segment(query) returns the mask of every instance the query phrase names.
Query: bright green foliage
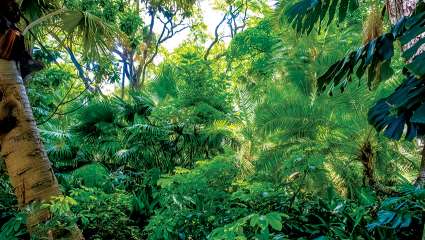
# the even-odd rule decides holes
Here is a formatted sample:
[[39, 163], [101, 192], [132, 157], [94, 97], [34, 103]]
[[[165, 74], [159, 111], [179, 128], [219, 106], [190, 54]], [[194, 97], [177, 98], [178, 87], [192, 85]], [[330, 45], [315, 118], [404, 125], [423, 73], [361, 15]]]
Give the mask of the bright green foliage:
[[243, 232], [243, 228], [247, 226], [251, 227], [257, 233], [255, 238], [263, 239], [267, 239], [270, 237], [269, 232], [269, 226], [274, 230], [278, 231], [282, 230], [282, 225], [281, 220], [282, 214], [276, 212], [272, 212], [265, 215], [253, 214], [243, 218], [239, 219], [235, 223], [228, 224], [221, 228], [218, 228], [213, 231], [209, 237], [211, 239], [247, 239]]
[[[156, 91], [158, 96], [162, 98], [158, 105], [161, 114], [168, 114], [166, 115], [158, 115], [154, 112], [154, 116], [158, 118], [172, 119], [183, 124], [191, 124], [198, 125], [211, 124], [215, 121], [222, 120], [232, 121], [229, 94], [226, 93], [226, 82], [218, 76], [214, 75], [214, 70], [207, 60], [203, 60], [201, 49], [184, 46], [179, 49], [177, 53], [170, 58], [177, 62], [167, 62], [162, 65], [160, 75], [152, 85], [153, 90]], [[163, 98], [167, 95], [173, 98]]]
[[229, 203], [225, 201], [230, 197], [230, 190], [233, 179], [237, 172], [236, 166], [230, 160], [225, 157], [218, 157], [211, 161], [202, 161], [197, 163], [197, 167], [193, 170], [177, 168], [174, 174], [163, 178], [158, 183], [162, 190], [158, 193], [160, 197], [160, 203], [161, 208], [155, 211], [154, 217], [149, 221], [149, 225], [145, 229], [148, 233], [151, 239], [166, 239], [187, 238], [202, 239], [227, 216], [232, 218], [234, 213], [239, 214], [238, 208], [228, 209]]
[[0, 237], [1, 239], [10, 240], [17, 240], [23, 237], [28, 237], [27, 231], [25, 227], [26, 221], [26, 215], [21, 213], [15, 216], [5, 223], [3, 224], [0, 230]]
[[265, 84], [262, 80], [271, 78], [274, 71], [273, 67], [276, 65], [273, 62], [273, 51], [279, 42], [278, 35], [273, 30], [273, 24], [270, 19], [264, 19], [257, 26], [250, 28], [243, 32], [235, 36], [230, 45], [227, 56], [233, 71], [232, 76], [238, 83], [246, 84], [250, 89], [257, 85], [261, 85]]
[[[212, 154], [223, 151], [223, 140], [234, 141], [232, 135], [228, 131], [220, 129], [219, 123], [214, 120], [224, 118], [224, 114], [215, 109], [211, 110], [217, 112], [218, 116], [210, 114], [196, 116], [193, 121], [185, 122], [178, 118], [173, 121], [163, 119], [161, 115], [156, 115], [157, 111], [164, 111], [159, 107], [155, 107], [151, 99], [145, 96], [132, 93], [130, 101], [124, 101], [118, 98], [93, 103], [81, 110], [79, 123], [73, 127], [75, 134], [82, 140], [93, 147], [87, 147], [83, 153], [86, 159], [90, 158], [96, 161], [100, 161], [109, 166], [115, 168], [123, 163], [131, 169], [139, 169], [160, 168], [166, 170], [170, 170], [179, 165], [186, 166], [192, 165], [194, 160], [202, 156], [208, 157]], [[189, 105], [187, 110], [193, 112], [200, 111], [201, 107], [212, 108], [209, 104], [204, 103], [194, 109]], [[199, 97], [195, 95], [191, 96], [185, 96], [184, 100], [193, 101], [192, 97]], [[102, 154], [97, 153], [102, 148]], [[198, 125], [202, 123], [209, 125]]]
[[113, 193], [108, 194], [99, 189], [94, 188], [84, 188], [72, 190], [70, 195], [77, 203], [72, 209], [78, 219], [78, 222], [85, 234], [87, 236], [91, 239], [109, 239], [113, 238], [118, 239], [140, 239], [141, 235], [141, 231], [134, 222], [128, 217], [132, 210], [132, 206], [131, 195], [121, 191], [116, 191]]

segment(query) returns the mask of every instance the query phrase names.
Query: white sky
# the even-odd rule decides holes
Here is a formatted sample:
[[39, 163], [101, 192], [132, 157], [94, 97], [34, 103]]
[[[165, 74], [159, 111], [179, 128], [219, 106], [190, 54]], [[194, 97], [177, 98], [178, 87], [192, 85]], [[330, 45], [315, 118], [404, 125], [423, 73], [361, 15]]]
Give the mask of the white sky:
[[[216, 26], [222, 18], [224, 13], [220, 13], [220, 12], [213, 9], [211, 0], [203, 0], [200, 4], [203, 14], [202, 12], [204, 22], [208, 27], [208, 34], [213, 35]], [[186, 30], [181, 32], [177, 34], [172, 38], [165, 42], [163, 46], [165, 47], [170, 51], [174, 49], [180, 45], [187, 37], [189, 33], [190, 29], [186, 29]]]
[[[208, 34], [212, 36], [214, 35], [215, 28], [219, 23], [222, 19], [224, 13], [213, 9], [213, 0], [202, 0], [200, 3], [200, 8], [202, 9], [203, 21], [207, 25], [208, 29]], [[166, 48], [170, 51], [177, 47], [186, 39], [188, 35], [190, 30], [186, 29], [186, 30], [181, 32], [177, 34], [172, 38], [162, 44]], [[268, 0], [269, 6], [273, 6], [276, 0]], [[206, 43], [208, 44], [212, 41], [211, 39]], [[161, 30], [159, 29], [156, 31], [158, 32]], [[223, 28], [226, 25], [222, 25]], [[224, 41], [229, 40], [228, 38]]]

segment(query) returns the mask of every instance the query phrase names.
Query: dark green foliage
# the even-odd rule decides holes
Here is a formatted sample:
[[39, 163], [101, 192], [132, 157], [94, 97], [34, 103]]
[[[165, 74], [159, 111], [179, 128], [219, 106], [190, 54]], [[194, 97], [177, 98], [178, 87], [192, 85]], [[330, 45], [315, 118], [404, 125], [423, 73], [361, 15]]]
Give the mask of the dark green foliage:
[[107, 134], [109, 130], [113, 130], [116, 118], [116, 110], [113, 106], [109, 104], [104, 102], [95, 103], [82, 110], [80, 114], [82, 121], [80, 124], [75, 127], [75, 132], [86, 138], [90, 141], [94, 141], [100, 138], [102, 134]]
[[13, 190], [8, 181], [8, 178], [4, 175], [2, 173], [0, 180], [0, 213], [1, 211], [0, 218], [0, 225], [2, 225], [15, 215], [17, 210], [15, 206], [17, 203], [15, 196], [13, 194]]
[[386, 136], [392, 139], [399, 140], [404, 133], [404, 129], [407, 128], [405, 135], [406, 140], [412, 140], [417, 136], [421, 136], [425, 134], [425, 120], [424, 116], [425, 112], [424, 98], [425, 94], [425, 89], [424, 80], [417, 79], [411, 74], [389, 97], [379, 100], [370, 110], [368, 116], [369, 123], [375, 127], [377, 131], [383, 131]]
[[[161, 207], [150, 221], [147, 230], [151, 239], [235, 239], [235, 237], [269, 239], [281, 237], [292, 239], [306, 238], [311, 239], [318, 238], [343, 239], [358, 237], [365, 239], [415, 239], [421, 236], [420, 227], [423, 223], [422, 212], [424, 205], [423, 191], [410, 188], [399, 196], [381, 201], [376, 198], [373, 193], [363, 190], [363, 199], [358, 201], [347, 200], [337, 197], [332, 190], [328, 189], [326, 199], [301, 192], [296, 195], [300, 180], [289, 180], [283, 187], [256, 180], [252, 180], [248, 182], [237, 180], [236, 170], [229, 163], [232, 156], [226, 158], [216, 158], [212, 162], [200, 164], [192, 170], [180, 169], [173, 175], [160, 179], [161, 191]], [[384, 220], [382, 217], [392, 214]], [[386, 226], [392, 220], [391, 227]]]
[[[352, 82], [354, 72], [360, 80], [367, 70], [368, 76], [367, 84], [370, 89], [378, 76], [379, 83], [387, 79], [394, 73], [391, 67], [391, 60], [394, 54], [394, 42], [400, 39], [402, 46], [424, 32], [425, 30], [423, 22], [425, 21], [424, 5], [420, 3], [415, 12], [412, 16], [401, 18], [392, 28], [390, 32], [370, 41], [366, 45], [351, 53], [343, 59], [336, 62], [317, 80], [317, 87], [320, 92], [328, 91], [331, 96], [338, 87], [342, 93], [345, 90], [349, 82]], [[407, 127], [406, 139], [411, 140], [417, 136], [423, 134], [422, 105], [423, 101], [421, 94], [423, 86], [420, 82], [425, 74], [423, 70], [423, 62], [424, 52], [418, 56], [414, 56], [423, 42], [423, 38], [413, 46], [403, 52], [402, 56], [408, 62], [403, 71], [406, 72], [407, 79], [392, 95], [377, 102], [375, 106], [369, 111], [369, 122], [379, 131], [383, 130], [386, 136], [395, 140], [399, 140], [403, 134], [405, 127]]]
[[27, 230], [25, 226], [26, 222], [26, 217], [23, 213], [19, 213], [4, 224], [2, 222], [2, 226], [0, 230], [0, 239], [12, 240], [25, 239], [29, 238]]
[[39, 18], [44, 14], [53, 10], [58, 9], [58, 1], [52, 0], [54, 1], [48, 0], [40, 0], [36, 2], [31, 0], [24, 0], [22, 1], [21, 2], [21, 10], [27, 18], [31, 21], [33, 21]]
[[[302, 34], [310, 34], [316, 24], [319, 23], [319, 28], [327, 15], [328, 19], [327, 26], [336, 18], [337, 9], [338, 11], [338, 22], [343, 22], [346, 18], [348, 11], [355, 11], [358, 7], [358, 0], [303, 0], [292, 5], [285, 11], [285, 15], [288, 19], [289, 22], [296, 31]], [[280, 16], [283, 22], [282, 16]], [[282, 5], [284, 3], [279, 3]]]
[[[335, 88], [339, 88], [342, 93], [344, 91], [348, 83], [352, 81], [352, 75], [356, 70], [356, 76], [360, 79], [368, 69], [368, 87], [371, 88], [376, 75], [376, 69], [378, 64], [382, 64], [381, 73], [381, 80], [385, 80], [392, 75], [392, 69], [390, 69], [391, 58], [393, 55], [394, 49], [393, 44], [394, 40], [394, 36], [391, 32], [369, 42], [363, 47], [354, 52], [352, 52], [345, 58], [332, 65], [322, 76], [318, 78], [318, 88], [320, 92], [324, 92], [327, 89], [331, 95]], [[357, 64], [359, 68], [356, 68]]]
[[[423, 70], [423, 65], [425, 53], [423, 53], [418, 56], [413, 57], [416, 53], [418, 49], [423, 43], [423, 39], [417, 43], [403, 53], [403, 57], [409, 61], [404, 70], [407, 78], [391, 95], [378, 101], [375, 106], [370, 109], [369, 114], [369, 122], [379, 131], [384, 130], [385, 135], [395, 140], [399, 140], [403, 134], [405, 127], [407, 127], [407, 131], [405, 134], [406, 139], [411, 140], [417, 136], [422, 136], [424, 133], [424, 100], [421, 93], [425, 90], [423, 82], [425, 74]], [[420, 5], [417, 10], [416, 14], [409, 18], [404, 18], [396, 24], [393, 31], [400, 31], [399, 35], [393, 35], [400, 39], [401, 44], [405, 44], [417, 36], [425, 31], [424, 23], [425, 19], [424, 5]]]
[[121, 191], [117, 191], [113, 193], [108, 194], [99, 189], [85, 188], [72, 190], [70, 196], [78, 202], [72, 209], [76, 216], [84, 234], [87, 239], [141, 239], [141, 232], [135, 223], [135, 222], [128, 218], [132, 210], [132, 206], [131, 195]]
[[[414, 188], [410, 186], [406, 186], [401, 189], [402, 193], [398, 196], [391, 197], [382, 201], [376, 214], [376, 220], [367, 226], [369, 230], [374, 230], [382, 238], [384, 237], [383, 233], [387, 231], [396, 230], [398, 238], [411, 238], [415, 236], [419, 236], [421, 233], [421, 228], [424, 221], [423, 214], [423, 210], [425, 198], [425, 190]], [[399, 231], [402, 229], [409, 229], [412, 231]]]
[[[332, 65], [322, 76], [318, 78], [318, 87], [319, 91], [324, 92], [327, 88], [331, 94], [334, 88], [340, 88], [341, 92], [346, 88], [347, 84], [352, 81], [352, 74], [355, 72], [359, 80], [368, 69], [368, 86], [371, 87], [377, 73], [377, 65], [381, 63], [381, 77], [384, 81], [392, 75], [392, 70], [390, 67], [391, 59], [394, 54], [394, 47], [393, 45], [396, 40], [400, 40], [403, 45], [413, 39], [418, 35], [425, 31], [422, 22], [425, 21], [425, 13], [419, 8], [414, 16], [407, 18], [403, 18], [393, 26], [390, 33], [387, 33], [369, 42], [364, 46], [355, 51], [351, 52], [348, 56]], [[424, 74], [419, 66], [422, 62], [422, 56], [417, 56], [414, 60], [405, 67], [420, 79]], [[409, 61], [422, 43], [418, 43], [411, 48], [403, 53], [403, 57]]]

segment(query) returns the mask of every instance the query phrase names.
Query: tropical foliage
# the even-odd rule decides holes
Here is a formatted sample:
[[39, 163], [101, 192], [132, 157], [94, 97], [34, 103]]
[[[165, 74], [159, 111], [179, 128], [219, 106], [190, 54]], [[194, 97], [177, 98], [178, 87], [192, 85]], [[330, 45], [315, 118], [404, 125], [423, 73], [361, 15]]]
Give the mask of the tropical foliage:
[[[34, 74], [27, 84], [28, 94], [44, 145], [63, 194], [42, 203], [41, 207], [49, 209], [52, 217], [29, 235], [25, 225], [30, 209], [19, 209], [4, 164], [0, 164], [0, 239], [35, 239], [51, 229], [65, 230], [77, 225], [86, 239], [370, 239], [423, 239], [425, 226], [425, 189], [414, 181], [425, 165], [421, 163], [425, 118], [424, 53], [419, 53], [425, 38], [420, 39], [409, 48], [402, 47], [424, 32], [424, 5], [419, 3], [413, 15], [401, 18], [394, 26], [386, 20], [382, 1], [367, 2], [351, 0], [251, 1], [240, 0], [199, 2], [190, 0], [125, 1], [121, 0], [60, 0], [56, 1], [22, 1], [21, 9], [29, 22], [21, 21], [22, 28], [28, 28], [27, 42], [35, 58], [45, 63], [45, 69]], [[204, 17], [206, 5], [214, 7], [219, 19], [211, 32]], [[187, 38], [172, 49], [167, 45], [178, 33]], [[378, 27], [373, 38], [361, 37]]]

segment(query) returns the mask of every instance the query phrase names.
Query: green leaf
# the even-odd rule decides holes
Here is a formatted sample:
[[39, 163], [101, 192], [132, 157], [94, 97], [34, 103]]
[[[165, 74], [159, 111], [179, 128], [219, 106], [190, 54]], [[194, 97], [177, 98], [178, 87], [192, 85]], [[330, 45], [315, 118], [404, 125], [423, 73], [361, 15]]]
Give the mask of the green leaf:
[[378, 220], [380, 224], [384, 225], [390, 222], [395, 217], [396, 213], [391, 211], [383, 210], [378, 212]]
[[422, 104], [413, 114], [411, 121], [415, 123], [420, 123], [425, 124], [425, 104]]
[[260, 216], [258, 214], [254, 214], [251, 218], [250, 221], [250, 225], [251, 227], [255, 227], [255, 226], [259, 225], [259, 220]]
[[278, 213], [273, 212], [266, 215], [266, 217], [270, 225], [274, 230], [281, 231], [282, 229], [281, 215]]
[[341, 22], [345, 20], [347, 13], [349, 4], [349, 0], [341, 0], [341, 3], [339, 9], [339, 22]]
[[402, 216], [402, 220], [400, 225], [400, 229], [401, 228], [409, 227], [411, 223], [412, 219], [412, 217], [410, 213], [407, 213]]
[[408, 69], [417, 76], [421, 77], [425, 75], [425, 69], [423, 66], [423, 65], [425, 61], [425, 53], [420, 54], [420, 55], [415, 57], [414, 61], [406, 66], [407, 70]]
[[80, 23], [83, 18], [84, 17], [82, 12], [78, 11], [66, 11], [62, 16], [62, 26], [63, 30], [69, 33], [74, 31], [75, 29]]

